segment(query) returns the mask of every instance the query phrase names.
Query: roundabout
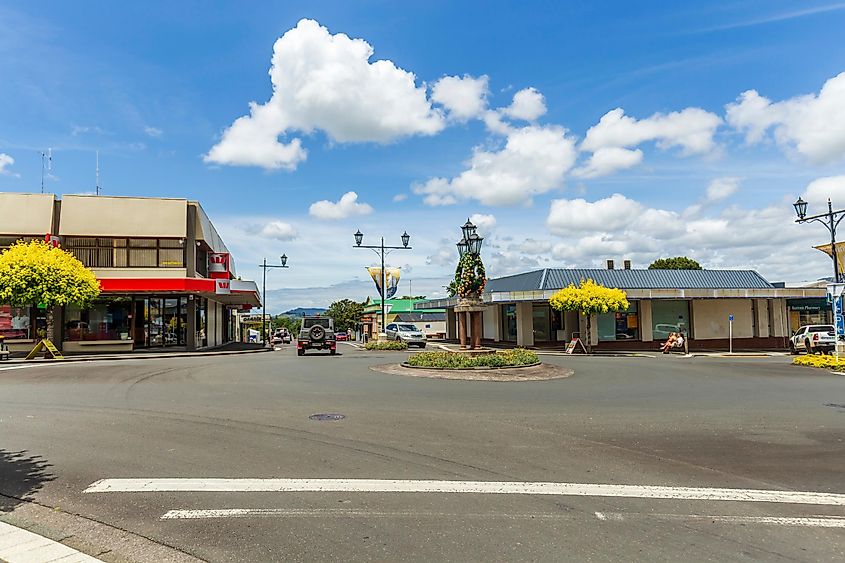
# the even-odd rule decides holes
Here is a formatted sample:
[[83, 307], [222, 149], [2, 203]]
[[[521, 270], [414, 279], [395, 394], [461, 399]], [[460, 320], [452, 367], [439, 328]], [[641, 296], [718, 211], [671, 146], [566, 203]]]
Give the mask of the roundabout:
[[449, 368], [412, 367], [401, 364], [392, 363], [370, 366], [372, 371], [393, 375], [439, 379], [474, 381], [507, 382], [541, 381], [568, 378], [574, 374], [573, 370], [550, 364], [540, 363], [526, 366], [512, 367], [503, 367], [459, 368], [455, 369]]

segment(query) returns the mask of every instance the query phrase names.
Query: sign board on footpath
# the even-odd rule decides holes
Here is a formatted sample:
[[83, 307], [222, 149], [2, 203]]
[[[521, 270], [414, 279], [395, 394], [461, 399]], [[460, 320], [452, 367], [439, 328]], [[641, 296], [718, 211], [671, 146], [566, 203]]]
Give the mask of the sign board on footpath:
[[577, 348], [580, 348], [581, 352], [586, 354], [587, 352], [586, 348], [583, 343], [578, 337], [573, 337], [567, 346], [565, 353], [571, 355], [575, 353]]

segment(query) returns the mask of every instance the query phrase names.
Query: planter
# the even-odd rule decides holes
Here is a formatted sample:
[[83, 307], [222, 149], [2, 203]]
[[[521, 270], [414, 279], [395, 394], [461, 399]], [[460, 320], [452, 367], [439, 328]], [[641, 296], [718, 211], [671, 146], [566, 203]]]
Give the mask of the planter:
[[538, 362], [530, 364], [510, 366], [489, 366], [467, 367], [438, 367], [416, 366], [409, 365], [406, 361], [399, 365], [405, 368], [424, 370], [449, 371], [486, 371], [505, 370], [527, 368], [538, 366], [543, 362]]

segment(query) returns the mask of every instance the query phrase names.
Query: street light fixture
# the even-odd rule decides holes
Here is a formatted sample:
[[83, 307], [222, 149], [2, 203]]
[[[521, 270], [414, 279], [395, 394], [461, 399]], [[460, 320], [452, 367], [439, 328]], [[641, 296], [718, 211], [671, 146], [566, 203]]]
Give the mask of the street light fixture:
[[288, 257], [284, 253], [280, 258], [281, 264], [277, 265], [271, 264], [267, 264], [266, 258], [264, 259], [262, 264], [258, 266], [263, 269], [262, 296], [262, 338], [263, 336], [265, 347], [268, 342], [266, 322], [266, 277], [268, 269], [281, 268], [288, 268], [287, 263]]
[[483, 239], [483, 238], [473, 232], [468, 240], [468, 252], [473, 255], [480, 255]]
[[466, 223], [461, 227], [463, 238], [468, 241], [470, 238], [470, 236], [476, 233], [476, 226], [472, 224], [469, 218], [468, 218]]
[[381, 328], [383, 331], [386, 324], [386, 308], [385, 297], [386, 287], [385, 264], [385, 250], [410, 250], [413, 248], [409, 246], [410, 235], [406, 231], [400, 236], [403, 246], [385, 246], [383, 235], [379, 245], [362, 245], [363, 239], [363, 233], [358, 229], [354, 234], [355, 248], [367, 248], [372, 250], [381, 258], [381, 280], [380, 287], [381, 309]]
[[833, 211], [831, 200], [828, 197], [828, 212], [811, 216], [806, 216], [808, 204], [800, 197], [793, 205], [797, 216], [796, 223], [818, 222], [824, 225], [830, 233], [831, 239], [831, 249], [830, 253], [833, 260], [834, 274], [834, 283], [843, 283], [843, 277], [839, 271], [836, 248], [836, 229], [839, 224], [845, 215], [845, 210]]
[[462, 257], [467, 254], [468, 248], [468, 241], [465, 239], [460, 240], [456, 245], [458, 249], [459, 256]]

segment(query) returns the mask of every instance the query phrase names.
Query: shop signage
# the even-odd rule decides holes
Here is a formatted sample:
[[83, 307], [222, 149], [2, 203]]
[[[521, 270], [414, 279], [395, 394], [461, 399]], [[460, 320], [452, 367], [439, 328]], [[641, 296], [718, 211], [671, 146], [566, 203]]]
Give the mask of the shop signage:
[[228, 278], [230, 269], [230, 253], [209, 253], [208, 258], [208, 270], [210, 278], [219, 278], [223, 277]]
[[229, 295], [231, 292], [230, 280], [226, 279], [215, 279], [215, 294], [220, 295]]
[[581, 352], [586, 354], [587, 352], [586, 348], [583, 343], [580, 339], [576, 337], [571, 340], [567, 346], [565, 353], [571, 355], [575, 353], [578, 348], [580, 348]]
[[58, 236], [47, 233], [45, 236], [45, 242], [49, 245], [55, 248], [59, 247], [60, 245], [60, 239]]
[[241, 322], [246, 323], [257, 323], [262, 322], [262, 315], [258, 314], [252, 314], [250, 315], [241, 315], [240, 318]]

